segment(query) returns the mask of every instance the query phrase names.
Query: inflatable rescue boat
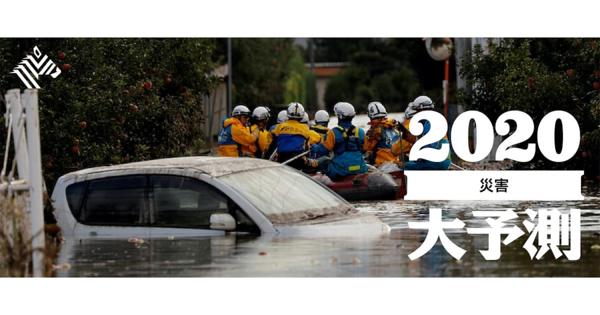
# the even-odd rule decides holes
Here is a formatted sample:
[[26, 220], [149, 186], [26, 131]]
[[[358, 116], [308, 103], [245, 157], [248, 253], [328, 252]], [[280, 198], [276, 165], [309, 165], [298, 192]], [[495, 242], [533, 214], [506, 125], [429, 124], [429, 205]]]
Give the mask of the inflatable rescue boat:
[[399, 169], [389, 172], [382, 171], [374, 167], [370, 167], [369, 172], [362, 174], [347, 176], [338, 180], [333, 181], [326, 175], [319, 173], [312, 175], [313, 179], [317, 180], [329, 188], [348, 201], [369, 200], [389, 200], [402, 199], [406, 192], [405, 182], [404, 178], [403, 171]]

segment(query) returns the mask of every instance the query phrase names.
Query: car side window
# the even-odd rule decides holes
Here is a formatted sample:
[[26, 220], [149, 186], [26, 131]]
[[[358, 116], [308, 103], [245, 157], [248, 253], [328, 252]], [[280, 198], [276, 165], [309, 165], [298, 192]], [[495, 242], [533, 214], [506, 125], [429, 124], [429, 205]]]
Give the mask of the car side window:
[[152, 226], [169, 227], [194, 228], [204, 228], [208, 229], [210, 226], [210, 216], [215, 213], [229, 213], [228, 198], [211, 186], [196, 179], [181, 176], [169, 175], [154, 175], [150, 176], [151, 194], [151, 220]]
[[74, 217], [79, 219], [83, 200], [85, 195], [85, 191], [87, 186], [87, 182], [78, 182], [67, 186], [66, 191], [67, 202], [70, 209]]
[[147, 177], [142, 175], [136, 175], [132, 176], [122, 176], [93, 180], [89, 182], [86, 196], [78, 217], [81, 223], [93, 225], [111, 225], [142, 226], [147, 224], [147, 195], [146, 191], [147, 183]]

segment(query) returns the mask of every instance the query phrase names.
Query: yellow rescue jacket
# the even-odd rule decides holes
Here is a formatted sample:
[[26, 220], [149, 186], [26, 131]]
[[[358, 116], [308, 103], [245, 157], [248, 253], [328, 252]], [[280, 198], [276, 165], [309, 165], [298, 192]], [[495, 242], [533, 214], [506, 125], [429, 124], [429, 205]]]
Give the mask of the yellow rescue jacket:
[[255, 144], [257, 140], [257, 137], [250, 133], [249, 129], [242, 124], [240, 120], [234, 117], [232, 117], [225, 120], [223, 124], [223, 128], [220, 133], [218, 141], [219, 145], [216, 153], [220, 156], [232, 157], [247, 156], [253, 157], [257, 149]]
[[320, 139], [321, 138], [319, 142], [321, 142], [325, 141], [325, 139], [329, 131], [329, 128], [325, 127], [326, 126], [318, 125], [318, 124], [311, 127], [310, 126], [311, 131], [313, 131], [320, 135]]
[[252, 134], [258, 133], [258, 137], [256, 142], [256, 146], [258, 150], [256, 153], [256, 157], [261, 158], [265, 158], [265, 154], [268, 150], [273, 140], [271, 132], [265, 129], [261, 129], [255, 124], [251, 126], [250, 125], [249, 129]]
[[[366, 136], [365, 142], [363, 147], [365, 151], [372, 155], [375, 154], [374, 161], [375, 166], [380, 166], [386, 163], [395, 163], [399, 162], [399, 157], [400, 153], [395, 151], [394, 147], [400, 140], [397, 141], [386, 146], [382, 146], [382, 139], [385, 133], [391, 129], [395, 129], [395, 121], [389, 118], [373, 126], [373, 124]], [[396, 137], [398, 136], [395, 131], [393, 133]]]
[[321, 142], [322, 140], [322, 135], [317, 132], [313, 130], [309, 130], [309, 145], [317, 144]]
[[276, 143], [278, 152], [282, 153], [293, 152], [301, 152], [305, 150], [311, 136], [309, 127], [305, 124], [295, 120], [288, 120], [277, 125], [272, 132], [273, 136], [277, 138], [277, 142]]

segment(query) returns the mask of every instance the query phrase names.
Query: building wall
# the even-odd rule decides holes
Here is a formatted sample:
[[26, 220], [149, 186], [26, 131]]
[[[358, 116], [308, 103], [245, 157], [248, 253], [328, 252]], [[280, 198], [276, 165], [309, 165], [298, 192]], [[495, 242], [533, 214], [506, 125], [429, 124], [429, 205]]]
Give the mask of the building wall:
[[221, 128], [221, 124], [223, 120], [227, 115], [227, 86], [225, 82], [223, 82], [218, 85], [216, 89], [211, 92], [210, 95], [205, 96], [203, 104], [203, 109], [206, 119], [201, 123], [208, 142], [211, 144], [216, 141], [216, 138]]
[[326, 109], [325, 99], [325, 94], [329, 80], [329, 78], [324, 77], [320, 77], [315, 80], [317, 95], [317, 105], [318, 109]]

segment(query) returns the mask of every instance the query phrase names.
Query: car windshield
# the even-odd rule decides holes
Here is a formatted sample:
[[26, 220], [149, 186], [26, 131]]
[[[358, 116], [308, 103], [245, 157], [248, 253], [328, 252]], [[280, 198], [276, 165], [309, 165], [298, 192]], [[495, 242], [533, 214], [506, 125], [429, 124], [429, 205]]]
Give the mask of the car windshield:
[[239, 192], [274, 224], [288, 224], [330, 216], [341, 215], [356, 211], [347, 202], [296, 170], [286, 167], [273, 167], [246, 171], [223, 176], [219, 178]]

